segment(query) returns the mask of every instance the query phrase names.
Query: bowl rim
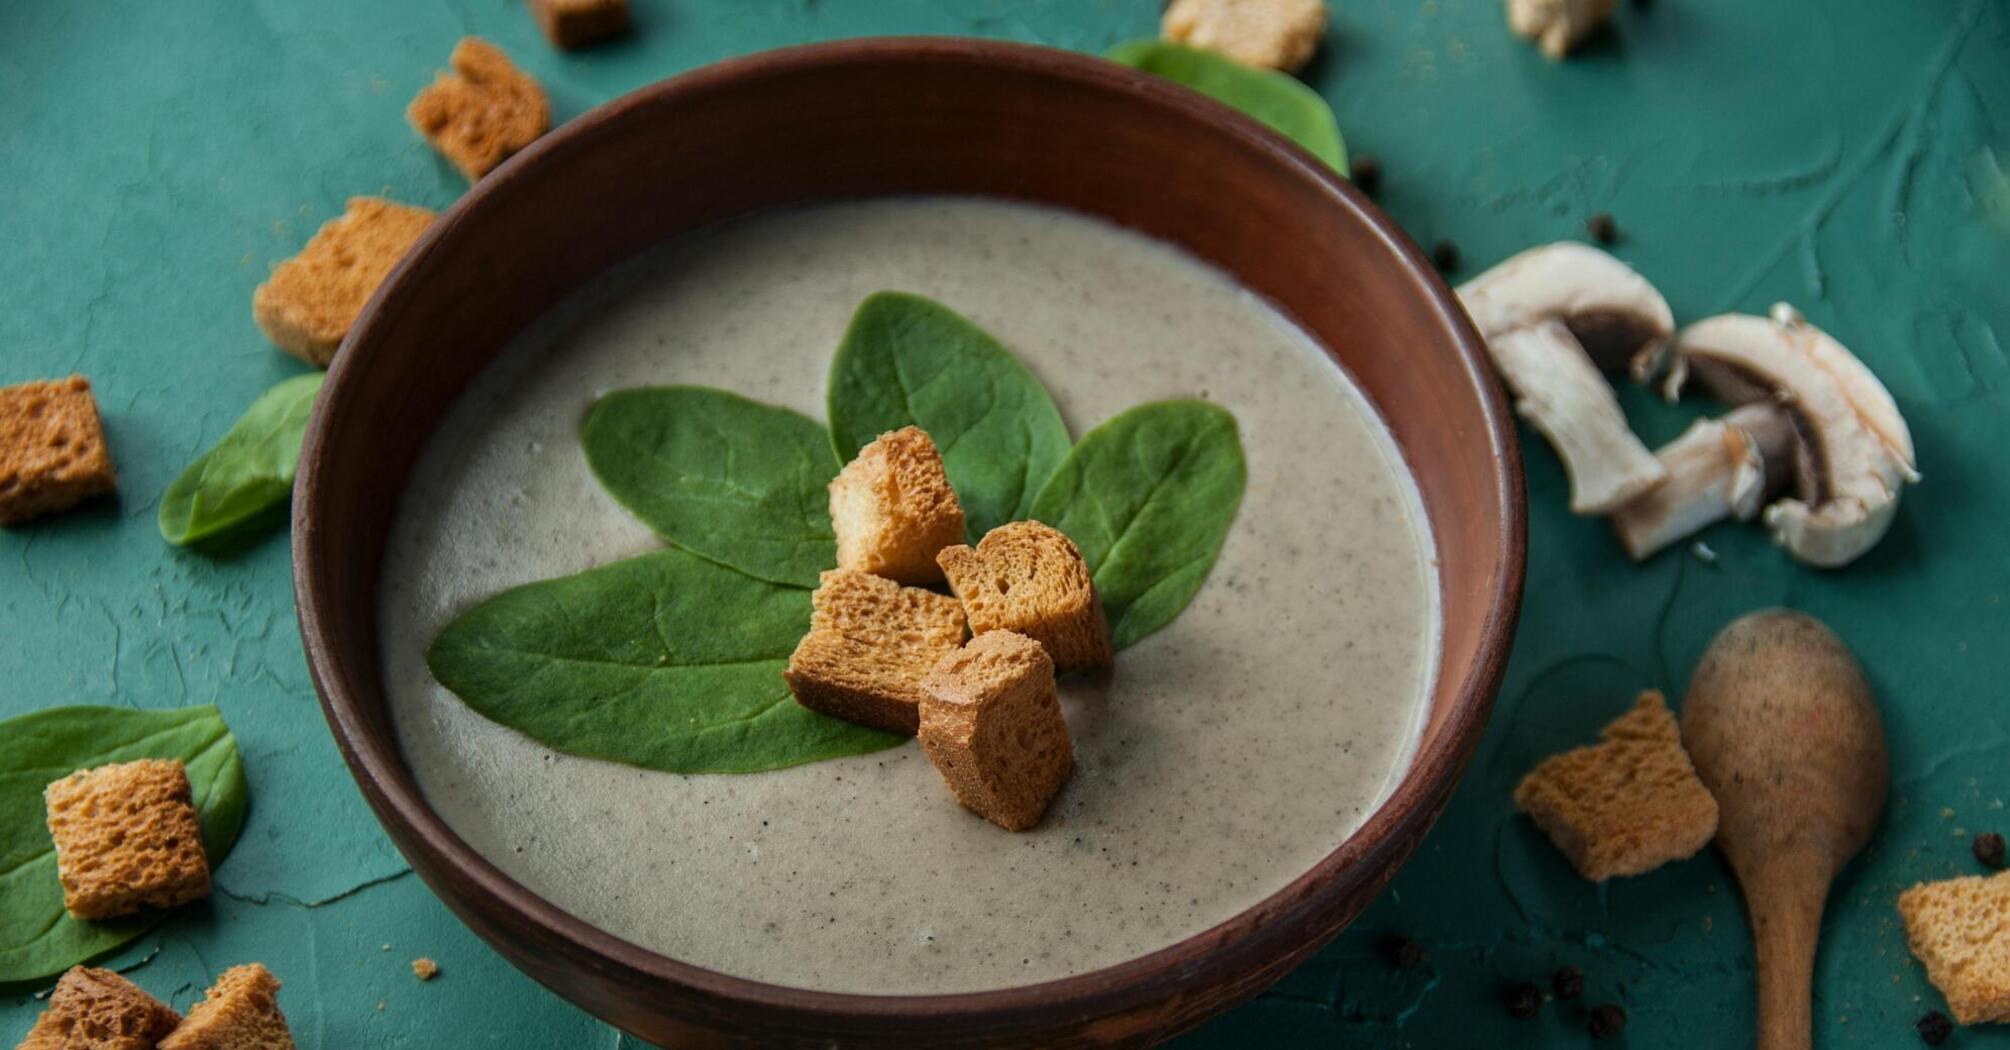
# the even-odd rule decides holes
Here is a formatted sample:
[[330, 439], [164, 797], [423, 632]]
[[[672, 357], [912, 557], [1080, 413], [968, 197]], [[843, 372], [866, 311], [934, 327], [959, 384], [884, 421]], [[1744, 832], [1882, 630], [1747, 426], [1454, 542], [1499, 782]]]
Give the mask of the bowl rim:
[[[472, 186], [442, 213], [380, 284], [335, 356], [304, 438], [291, 525], [298, 625], [312, 680], [339, 750], [381, 823], [402, 825], [401, 849], [417, 849], [430, 864], [456, 873], [546, 938], [648, 980], [747, 1006], [888, 1022], [977, 1014], [1004, 1016], [1069, 1003], [1085, 1017], [1170, 994], [1194, 977], [1207, 956], [1285, 934], [1288, 917], [1332, 902], [1347, 870], [1388, 857], [1410, 825], [1433, 822], [1456, 786], [1482, 731], [1502, 678], [1520, 610], [1526, 559], [1526, 498], [1514, 425], [1476, 329], [1448, 285], [1416, 245], [1344, 177], [1282, 136], [1236, 110], [1167, 80], [1088, 54], [1034, 45], [969, 38], [889, 36], [797, 45], [723, 60], [654, 82], [592, 108], [552, 130]], [[824, 991], [731, 975], [642, 947], [574, 916], [507, 875], [460, 837], [422, 797], [392, 734], [375, 733], [331, 652], [332, 601], [309, 556], [322, 510], [318, 464], [330, 454], [330, 420], [349, 396], [358, 359], [351, 347], [371, 340], [383, 302], [402, 293], [403, 279], [469, 215], [548, 156], [590, 147], [596, 131], [634, 111], [743, 81], [790, 75], [821, 67], [919, 58], [1011, 69], [1139, 96], [1145, 103], [1181, 110], [1232, 133], [1242, 146], [1318, 180], [1331, 205], [1350, 211], [1415, 279], [1481, 399], [1480, 433], [1492, 463], [1500, 527], [1493, 537], [1496, 573], [1477, 651], [1438, 732], [1420, 745], [1398, 781], [1363, 823], [1306, 871], [1236, 915], [1153, 951], [1101, 968], [1041, 982], [973, 991], [906, 995]]]

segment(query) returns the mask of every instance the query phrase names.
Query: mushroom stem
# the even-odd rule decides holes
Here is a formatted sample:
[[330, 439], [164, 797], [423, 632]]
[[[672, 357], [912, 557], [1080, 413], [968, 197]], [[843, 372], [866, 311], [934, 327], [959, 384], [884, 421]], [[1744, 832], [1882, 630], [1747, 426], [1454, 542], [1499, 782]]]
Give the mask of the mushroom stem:
[[1770, 403], [1758, 402], [1737, 408], [1722, 418], [1697, 420], [1688, 430], [1654, 454], [1668, 474], [1667, 481], [1614, 511], [1610, 519], [1622, 545], [1633, 560], [1642, 561], [1664, 547], [1728, 517], [1746, 521], [1756, 515], [1768, 492], [1788, 477], [1794, 440], [1792, 420], [1786, 411]]
[[1562, 320], [1550, 319], [1493, 336], [1487, 343], [1494, 363], [1517, 397], [1515, 409], [1546, 437], [1561, 459], [1571, 483], [1573, 512], [1588, 515], [1608, 513], [1662, 483], [1668, 472], [1632, 433], [1609, 385]]

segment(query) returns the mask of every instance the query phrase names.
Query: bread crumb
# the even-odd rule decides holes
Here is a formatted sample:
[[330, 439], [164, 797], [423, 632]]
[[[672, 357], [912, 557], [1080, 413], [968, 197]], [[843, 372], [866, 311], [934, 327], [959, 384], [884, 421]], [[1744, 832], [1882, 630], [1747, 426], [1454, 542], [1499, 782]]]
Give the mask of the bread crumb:
[[1165, 10], [1161, 27], [1163, 39], [1215, 51], [1246, 65], [1290, 72], [1301, 69], [1314, 54], [1325, 31], [1329, 13], [1323, 0], [1174, 0]]
[[179, 1014], [113, 971], [76, 966], [62, 975], [33, 1027], [27, 1032], [18, 1050], [150, 1050], [183, 1020]]
[[261, 964], [252, 963], [225, 970], [175, 1030], [159, 1043], [159, 1050], [294, 1050], [295, 1045], [276, 997], [282, 984]]
[[913, 425], [883, 434], [862, 448], [829, 485], [830, 513], [836, 537], [839, 567], [874, 574], [908, 584], [932, 583], [944, 578], [936, 556], [945, 547], [963, 541], [965, 515], [946, 475], [944, 464], [930, 435]]
[[1911, 949], [1926, 969], [1929, 981], [1941, 991], [1955, 1020], [1964, 1025], [2010, 1021], [2010, 871], [1992, 875], [1963, 877], [1915, 885], [1901, 894], [1897, 903]]
[[116, 486], [116, 473], [110, 458], [101, 419], [89, 382], [79, 374], [61, 380], [32, 382], [0, 388], [0, 525], [12, 525], [69, 508], [87, 498], [112, 492]]
[[459, 41], [450, 58], [453, 73], [442, 73], [416, 96], [407, 111], [409, 122], [471, 181], [476, 181], [545, 132], [549, 126], [549, 103], [541, 86], [511, 63], [505, 52], [481, 38], [469, 36]]
[[962, 805], [1007, 830], [1020, 831], [1036, 826], [1073, 768], [1071, 737], [1056, 694], [1054, 663], [1043, 645], [1021, 634], [1002, 630], [985, 633], [942, 659], [924, 680], [919, 735], [924, 750]]
[[532, 12], [542, 32], [557, 47], [568, 50], [576, 49], [624, 34], [630, 30], [631, 20], [627, 0], [529, 0]]
[[134, 913], [144, 907], [165, 908], [208, 896], [212, 886], [190, 785], [181, 761], [148, 759], [78, 771], [45, 787], [48, 828], [55, 845], [58, 872], [68, 912], [79, 919], [105, 919]]
[[1106, 667], [1114, 660], [1108, 626], [1087, 565], [1077, 547], [1060, 530], [1033, 520], [1002, 525], [986, 534], [975, 548], [959, 545], [944, 548], [937, 556], [951, 588], [962, 603], [973, 635], [1003, 629], [1027, 635], [1045, 646], [1058, 670]]
[[316, 367], [326, 367], [378, 286], [435, 219], [434, 212], [379, 198], [357, 196], [348, 200], [344, 214], [323, 224], [298, 254], [282, 262], [253, 294], [253, 320], [276, 346]]
[[440, 968], [436, 962], [428, 957], [420, 957], [412, 961], [412, 970], [415, 976], [421, 981], [430, 981], [439, 974]]
[[920, 682], [942, 657], [954, 652], [963, 642], [965, 631], [964, 609], [955, 599], [862, 572], [841, 569], [824, 572], [814, 596], [811, 629], [794, 649], [784, 677], [798, 702], [810, 709], [855, 723], [909, 735], [916, 732], [922, 693]]

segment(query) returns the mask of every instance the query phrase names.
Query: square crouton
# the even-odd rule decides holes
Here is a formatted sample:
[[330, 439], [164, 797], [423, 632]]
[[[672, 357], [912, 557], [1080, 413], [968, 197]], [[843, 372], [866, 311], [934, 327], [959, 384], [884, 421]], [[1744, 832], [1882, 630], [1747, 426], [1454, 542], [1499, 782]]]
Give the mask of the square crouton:
[[62, 975], [50, 997], [48, 1004], [17, 1050], [151, 1050], [182, 1021], [179, 1014], [118, 974], [108, 970], [77, 966]]
[[1173, 0], [1162, 17], [1163, 39], [1217, 52], [1246, 65], [1290, 72], [1302, 68], [1314, 54], [1325, 31], [1328, 15], [1324, 0]]
[[1964, 877], [1912, 886], [1897, 901], [1912, 951], [1925, 967], [1930, 981], [1941, 991], [1955, 1020], [1965, 1025], [1987, 1022], [2010, 1022], [2010, 871], [1993, 875]]
[[962, 805], [1007, 830], [1022, 831], [1037, 824], [1073, 768], [1072, 742], [1056, 693], [1054, 663], [1041, 643], [1008, 630], [985, 633], [940, 661], [924, 680], [919, 735], [923, 748]]
[[252, 963], [225, 970], [179, 1026], [159, 1044], [159, 1050], [293, 1050], [295, 1045], [276, 998], [281, 983], [261, 964]]
[[324, 224], [298, 255], [284, 261], [253, 294], [253, 310], [255, 322], [275, 345], [317, 367], [326, 367], [372, 294], [434, 219], [431, 211], [378, 198], [351, 197], [344, 214]]
[[477, 37], [462, 38], [449, 59], [455, 72], [442, 74], [416, 96], [406, 112], [410, 123], [472, 182], [479, 179], [549, 129], [549, 102], [539, 84], [512, 64], [504, 51]]
[[212, 887], [189, 780], [181, 761], [148, 759], [78, 771], [48, 785], [44, 792], [49, 828], [57, 854], [58, 874], [69, 913], [80, 919], [98, 920], [134, 913], [144, 907], [165, 908], [208, 896]]
[[934, 442], [924, 431], [911, 426], [884, 434], [865, 446], [829, 485], [831, 515], [837, 541], [839, 566], [912, 584], [929, 583], [944, 578], [935, 556], [945, 547], [963, 541], [965, 518]]
[[1077, 547], [1061, 531], [1036, 521], [1021, 521], [1000, 526], [984, 536], [975, 549], [961, 544], [943, 549], [937, 557], [950, 586], [964, 607], [973, 635], [1004, 629], [1026, 635], [1043, 644], [1060, 670], [1103, 667], [1114, 660], [1108, 627], [1088, 567]]
[[966, 631], [963, 609], [955, 599], [862, 572], [841, 569], [823, 572], [813, 599], [812, 627], [794, 650], [784, 676], [799, 703], [807, 708], [851, 722], [898, 733], [915, 734], [922, 695], [919, 683], [938, 661], [961, 646]]
[[1597, 745], [1574, 749], [1546, 759], [1523, 779], [1514, 793], [1515, 804], [1545, 832], [1585, 878], [1595, 881], [1644, 873], [1670, 861], [1687, 858], [1705, 846], [1717, 832], [1718, 804], [1698, 777], [1681, 743], [1678, 725], [1658, 690], [1641, 693], [1632, 710], [1606, 726]]
[[74, 375], [62, 380], [27, 383], [0, 389], [0, 525], [11, 525], [70, 507], [91, 496], [113, 492], [117, 483], [97, 406], [87, 379]]
[[569, 50], [580, 48], [626, 33], [630, 27], [630, 15], [627, 0], [531, 0], [531, 8], [541, 30], [556, 47]]
[[1557, 60], [1564, 58], [1576, 45], [1609, 20], [1615, 6], [1615, 0], [1505, 0], [1507, 17], [1511, 33], [1536, 43], [1547, 58]]

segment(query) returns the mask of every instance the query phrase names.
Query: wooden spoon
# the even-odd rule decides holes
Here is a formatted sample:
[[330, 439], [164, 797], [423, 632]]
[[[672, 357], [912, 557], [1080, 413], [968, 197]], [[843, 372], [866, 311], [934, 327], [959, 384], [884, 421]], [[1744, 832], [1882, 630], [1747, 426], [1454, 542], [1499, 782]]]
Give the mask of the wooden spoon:
[[1819, 621], [1794, 611], [1776, 609], [1751, 613], [1726, 626], [1712, 642], [1693, 675], [1683, 709], [1682, 736], [1698, 772], [1720, 805], [1720, 822], [1715, 842], [1729, 860], [1745, 895], [1756, 947], [1759, 1050], [1807, 1050], [1811, 1045], [1811, 986], [1820, 922], [1830, 884], [1842, 866], [1866, 844], [1885, 804], [1889, 783], [1887, 745], [1878, 710], [1859, 664], [1842, 641]]

